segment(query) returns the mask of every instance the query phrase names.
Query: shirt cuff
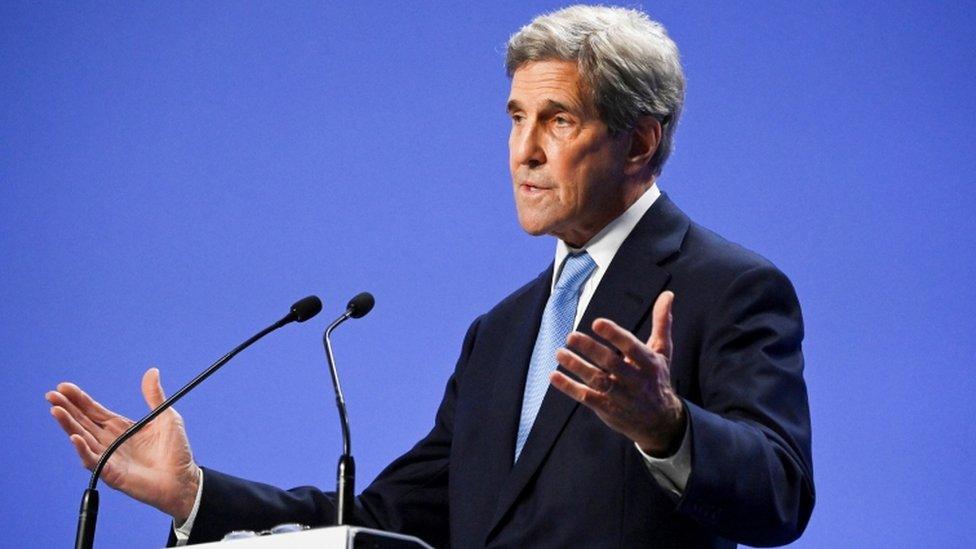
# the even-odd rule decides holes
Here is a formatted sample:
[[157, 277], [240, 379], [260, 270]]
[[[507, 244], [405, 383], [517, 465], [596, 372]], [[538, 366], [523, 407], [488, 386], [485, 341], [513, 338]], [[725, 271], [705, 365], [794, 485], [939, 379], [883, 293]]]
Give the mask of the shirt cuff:
[[203, 472], [202, 468], [198, 468], [198, 488], [195, 500], [192, 508], [186, 520], [178, 528], [173, 522], [173, 529], [176, 540], [176, 546], [185, 546], [189, 540], [190, 534], [198, 512], [202, 497], [203, 485]]
[[691, 472], [691, 436], [690, 421], [686, 421], [686, 427], [680, 447], [673, 455], [666, 458], [656, 458], [647, 454], [635, 443], [635, 446], [642, 456], [649, 471], [660, 485], [679, 498], [683, 493]]

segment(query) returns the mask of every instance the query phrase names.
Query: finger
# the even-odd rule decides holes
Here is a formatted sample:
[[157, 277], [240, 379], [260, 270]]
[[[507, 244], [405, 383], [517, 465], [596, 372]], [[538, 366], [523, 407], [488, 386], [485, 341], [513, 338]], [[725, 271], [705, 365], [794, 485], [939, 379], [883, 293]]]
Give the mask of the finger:
[[595, 366], [609, 372], [622, 373], [618, 371], [625, 365], [620, 354], [597, 341], [589, 335], [579, 332], [572, 332], [567, 339], [567, 345], [589, 359]]
[[591, 364], [575, 353], [565, 348], [557, 349], [556, 356], [557, 361], [569, 371], [579, 377], [588, 386], [597, 391], [604, 392], [608, 391], [611, 387], [612, 381], [607, 373]]
[[557, 370], [550, 374], [550, 383], [558, 390], [562, 392], [574, 400], [583, 404], [595, 411], [602, 411], [606, 404], [607, 400], [606, 395], [572, 379]]
[[605, 318], [600, 318], [593, 322], [593, 328], [597, 335], [606, 340], [630, 360], [631, 364], [640, 369], [648, 367], [655, 363], [651, 350], [635, 336], [612, 321]]
[[77, 385], [69, 382], [65, 382], [57, 385], [57, 390], [67, 398], [79, 409], [84, 411], [86, 415], [90, 417], [97, 422], [104, 422], [116, 417], [121, 417], [121, 416], [107, 409], [93, 399]]
[[148, 369], [145, 373], [142, 379], [142, 391], [144, 398], [150, 409], [154, 409], [165, 401], [165, 395], [161, 384], [160, 373], [158, 369], [154, 367]]
[[46, 399], [54, 406], [63, 410], [67, 416], [71, 417], [74, 422], [78, 424], [80, 429], [84, 430], [96, 439], [101, 440], [107, 438], [115, 438], [110, 434], [105, 433], [105, 425], [94, 421], [84, 411], [79, 409], [67, 396], [62, 393], [55, 391], [51, 391], [45, 395]]
[[92, 470], [97, 463], [100, 456], [101, 455], [92, 451], [92, 450], [83, 438], [78, 435], [71, 435], [70, 440], [81, 460], [85, 468]]
[[81, 437], [89, 447], [100, 450], [104, 449], [104, 445], [100, 443], [94, 435], [88, 431], [80, 424], [63, 408], [59, 406], [51, 407], [50, 412], [61, 427], [70, 437], [75, 436]]
[[670, 291], [665, 291], [660, 294], [656, 300], [653, 308], [652, 317], [652, 331], [648, 341], [648, 345], [653, 351], [666, 357], [669, 363], [671, 359], [673, 347], [672, 336], [672, 307], [674, 299], [674, 293]]

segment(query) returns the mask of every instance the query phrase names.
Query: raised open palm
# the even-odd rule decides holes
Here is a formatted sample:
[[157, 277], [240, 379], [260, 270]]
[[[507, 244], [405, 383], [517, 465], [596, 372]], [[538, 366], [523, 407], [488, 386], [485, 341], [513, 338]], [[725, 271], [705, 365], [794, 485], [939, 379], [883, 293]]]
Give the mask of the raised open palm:
[[[193, 505], [199, 480], [199, 469], [193, 460], [182, 417], [171, 407], [122, 445], [108, 461], [101, 476], [105, 483], [174, 517], [179, 522], [187, 517]], [[102, 406], [76, 385], [66, 382], [58, 385], [56, 390], [46, 393], [45, 398], [52, 405], [51, 413], [66, 433], [86, 468], [93, 469], [104, 450], [123, 432], [132, 425], [132, 421]], [[142, 393], [151, 410], [165, 400], [158, 369], [151, 368], [144, 375], [142, 381]]]

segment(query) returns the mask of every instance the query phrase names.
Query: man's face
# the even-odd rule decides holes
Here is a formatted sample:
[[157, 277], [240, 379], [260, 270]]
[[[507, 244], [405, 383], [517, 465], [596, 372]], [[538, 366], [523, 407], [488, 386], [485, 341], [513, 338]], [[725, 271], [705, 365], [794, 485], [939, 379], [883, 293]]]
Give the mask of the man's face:
[[576, 63], [564, 61], [540, 61], [526, 64], [514, 73], [508, 105], [512, 126], [509, 142], [510, 166], [519, 221], [524, 230], [533, 235], [551, 234], [575, 246], [583, 245], [608, 223], [623, 212], [636, 198], [625, 183], [624, 166], [630, 142], [628, 135], [612, 136], [583, 87]]

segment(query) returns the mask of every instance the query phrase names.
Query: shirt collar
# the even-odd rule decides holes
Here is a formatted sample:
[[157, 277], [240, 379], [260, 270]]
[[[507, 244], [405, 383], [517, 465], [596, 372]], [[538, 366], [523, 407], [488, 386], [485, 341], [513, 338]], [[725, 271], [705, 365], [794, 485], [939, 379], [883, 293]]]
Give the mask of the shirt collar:
[[622, 214], [608, 224], [581, 248], [572, 248], [561, 240], [557, 240], [552, 286], [558, 278], [563, 262], [567, 255], [586, 251], [597, 265], [596, 271], [601, 278], [621, 245], [637, 224], [658, 198], [662, 194], [654, 182], [647, 191]]

